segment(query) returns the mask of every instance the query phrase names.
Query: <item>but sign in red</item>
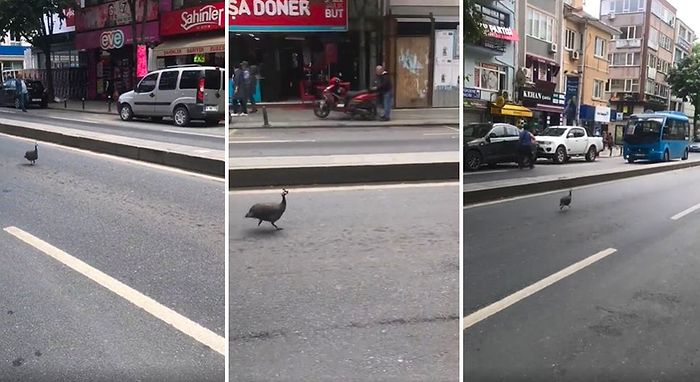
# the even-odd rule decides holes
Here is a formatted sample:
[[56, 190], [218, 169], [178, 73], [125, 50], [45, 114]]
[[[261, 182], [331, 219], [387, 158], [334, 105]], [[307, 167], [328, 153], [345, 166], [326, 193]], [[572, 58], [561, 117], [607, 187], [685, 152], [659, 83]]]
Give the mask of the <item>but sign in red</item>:
[[237, 31], [254, 32], [258, 31], [293, 32], [306, 31], [310, 32], [323, 31], [347, 31], [347, 0], [327, 0], [323, 1], [315, 0], [230, 0], [229, 7], [229, 31]]

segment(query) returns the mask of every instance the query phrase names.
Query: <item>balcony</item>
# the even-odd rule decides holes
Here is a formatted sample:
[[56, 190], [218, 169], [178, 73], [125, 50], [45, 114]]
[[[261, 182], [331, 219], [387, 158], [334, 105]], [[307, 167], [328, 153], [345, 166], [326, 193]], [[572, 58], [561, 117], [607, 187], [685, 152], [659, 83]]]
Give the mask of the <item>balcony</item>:
[[615, 48], [619, 49], [624, 48], [641, 48], [642, 46], [642, 39], [640, 38], [636, 38], [634, 39], [626, 39], [614, 40], [615, 44]]

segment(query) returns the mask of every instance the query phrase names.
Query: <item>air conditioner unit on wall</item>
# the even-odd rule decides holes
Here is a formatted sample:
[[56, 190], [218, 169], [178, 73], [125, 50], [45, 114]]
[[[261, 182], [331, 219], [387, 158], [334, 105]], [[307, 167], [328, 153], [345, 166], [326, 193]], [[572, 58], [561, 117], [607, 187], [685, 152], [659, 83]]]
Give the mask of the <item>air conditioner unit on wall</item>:
[[578, 60], [580, 57], [580, 53], [578, 51], [574, 50], [575, 51], [571, 51], [571, 59], [574, 60]]
[[551, 43], [550, 46], [550, 52], [555, 53], [557, 52], [558, 48], [556, 43]]
[[610, 20], [614, 20], [615, 18], [615, 13], [611, 12], [610, 14], [609, 12], [609, 18]]

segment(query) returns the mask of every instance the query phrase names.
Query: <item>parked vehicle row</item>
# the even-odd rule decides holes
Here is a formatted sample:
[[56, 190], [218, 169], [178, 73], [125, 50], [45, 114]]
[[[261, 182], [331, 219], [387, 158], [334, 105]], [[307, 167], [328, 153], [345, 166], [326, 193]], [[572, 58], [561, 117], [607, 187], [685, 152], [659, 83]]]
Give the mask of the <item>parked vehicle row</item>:
[[[37, 105], [42, 108], [47, 108], [48, 104], [48, 94], [41, 81], [25, 79], [28, 92], [28, 105]], [[2, 92], [0, 95], [0, 105], [5, 106], [11, 106], [16, 108], [20, 108], [19, 99], [17, 91], [16, 80], [15, 78], [10, 78], [4, 81]]]

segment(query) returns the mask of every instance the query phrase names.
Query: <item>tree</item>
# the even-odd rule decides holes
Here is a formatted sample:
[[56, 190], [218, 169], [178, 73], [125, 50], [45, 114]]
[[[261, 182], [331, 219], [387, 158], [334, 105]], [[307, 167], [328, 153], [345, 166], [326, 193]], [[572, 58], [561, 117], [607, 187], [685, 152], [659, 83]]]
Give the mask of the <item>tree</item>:
[[693, 104], [695, 108], [693, 120], [694, 124], [698, 122], [698, 116], [700, 113], [700, 45], [695, 45], [692, 49], [691, 53], [679, 62], [676, 67], [672, 68], [669, 72], [668, 81], [671, 87], [673, 94], [681, 99], [688, 100]]
[[0, 0], [0, 35], [5, 36], [9, 33], [15, 36], [23, 38], [33, 46], [38, 48], [44, 53], [46, 70], [47, 90], [50, 99], [54, 97], [53, 74], [51, 51], [52, 36], [56, 27], [54, 16], [57, 15], [59, 23], [63, 23], [65, 19], [63, 11], [76, 5], [74, 0]]
[[480, 13], [476, 11], [476, 5], [475, 0], [464, 0], [464, 21], [463, 25], [464, 31], [464, 42], [472, 44], [481, 40], [485, 35], [484, 27], [482, 25], [482, 21]]

